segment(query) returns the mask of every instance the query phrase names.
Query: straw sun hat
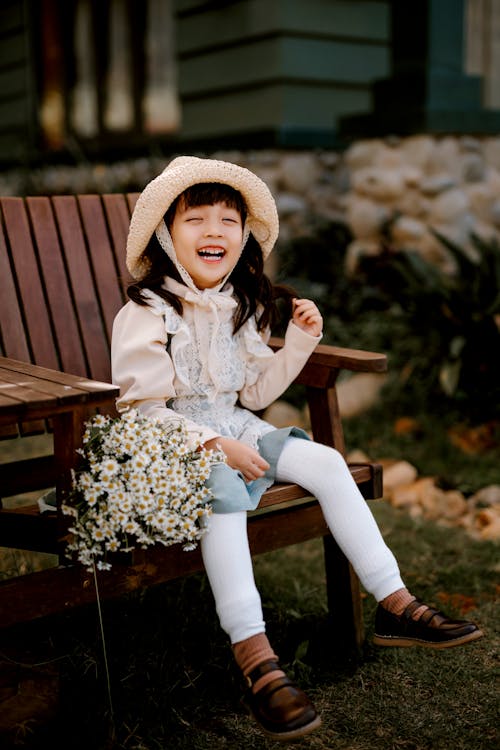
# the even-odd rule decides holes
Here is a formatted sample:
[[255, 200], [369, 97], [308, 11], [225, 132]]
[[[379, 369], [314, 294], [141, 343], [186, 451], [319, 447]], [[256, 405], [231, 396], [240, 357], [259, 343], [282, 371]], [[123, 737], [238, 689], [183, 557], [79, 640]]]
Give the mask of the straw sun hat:
[[251, 171], [232, 163], [188, 156], [183, 156], [173, 160], [160, 175], [151, 181], [139, 196], [132, 215], [127, 242], [126, 265], [134, 279], [141, 279], [148, 271], [148, 263], [143, 257], [143, 253], [158, 224], [163, 220], [164, 215], [174, 200], [185, 190], [194, 184], [215, 182], [229, 185], [241, 193], [247, 206], [248, 212], [246, 224], [262, 249], [264, 259], [270, 254], [278, 235], [279, 223], [275, 202], [267, 185]]

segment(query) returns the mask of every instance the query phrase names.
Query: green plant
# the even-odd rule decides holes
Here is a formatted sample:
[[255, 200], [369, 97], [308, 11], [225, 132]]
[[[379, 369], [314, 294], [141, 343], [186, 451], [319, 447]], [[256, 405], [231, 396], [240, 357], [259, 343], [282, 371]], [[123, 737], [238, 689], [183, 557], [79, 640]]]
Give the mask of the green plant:
[[411, 330], [421, 340], [421, 348], [409, 365], [428, 380], [435, 395], [439, 394], [460, 403], [468, 416], [478, 418], [492, 418], [498, 408], [500, 393], [500, 370], [498, 353], [500, 349], [500, 246], [496, 240], [484, 240], [473, 234], [471, 240], [475, 252], [470, 252], [440, 235], [435, 235], [446, 248], [455, 264], [456, 271], [451, 275], [425, 259], [417, 251], [397, 252], [387, 249], [376, 260], [368, 259], [363, 266], [364, 273], [382, 288], [388, 300], [398, 304], [401, 314], [408, 320]]

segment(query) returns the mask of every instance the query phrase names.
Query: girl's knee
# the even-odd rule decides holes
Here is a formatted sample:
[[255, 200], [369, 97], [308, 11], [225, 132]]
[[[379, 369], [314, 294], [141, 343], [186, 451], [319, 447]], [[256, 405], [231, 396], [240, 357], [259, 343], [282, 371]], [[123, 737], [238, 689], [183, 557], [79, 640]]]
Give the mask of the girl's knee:
[[305, 457], [311, 460], [312, 465], [329, 466], [327, 467], [331, 470], [348, 468], [344, 456], [335, 448], [317, 442], [309, 441], [304, 441], [308, 447], [307, 446]]

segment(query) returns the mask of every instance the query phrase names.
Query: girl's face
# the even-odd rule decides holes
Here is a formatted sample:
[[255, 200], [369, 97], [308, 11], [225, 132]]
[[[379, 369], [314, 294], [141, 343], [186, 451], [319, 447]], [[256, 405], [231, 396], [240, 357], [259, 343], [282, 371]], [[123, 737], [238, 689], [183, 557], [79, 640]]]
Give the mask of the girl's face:
[[196, 286], [201, 290], [217, 286], [235, 267], [241, 254], [243, 234], [242, 220], [238, 211], [222, 202], [194, 207], [187, 207], [180, 201], [170, 228], [170, 232], [178, 261], [188, 272]]

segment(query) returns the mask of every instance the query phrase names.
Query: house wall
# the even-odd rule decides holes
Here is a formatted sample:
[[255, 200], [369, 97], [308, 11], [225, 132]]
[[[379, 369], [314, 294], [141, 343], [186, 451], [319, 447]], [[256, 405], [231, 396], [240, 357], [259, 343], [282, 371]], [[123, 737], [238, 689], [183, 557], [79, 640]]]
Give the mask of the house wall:
[[33, 93], [31, 82], [31, 53], [28, 38], [24, 3], [17, 0], [2, 0], [0, 7], [0, 159], [7, 155], [12, 162], [23, 162], [32, 145], [32, 137], [34, 116]]
[[374, 79], [388, 75], [390, 38], [388, 1], [332, 2], [325, 0], [240, 0], [228, 3], [201, 2], [197, 0], [177, 0], [176, 7], [179, 78], [179, 90], [182, 106], [181, 141], [214, 139], [231, 135], [237, 143], [239, 134], [252, 134], [262, 142], [290, 145], [332, 145], [335, 140], [336, 122], [344, 114], [369, 110], [371, 103], [370, 85]]

